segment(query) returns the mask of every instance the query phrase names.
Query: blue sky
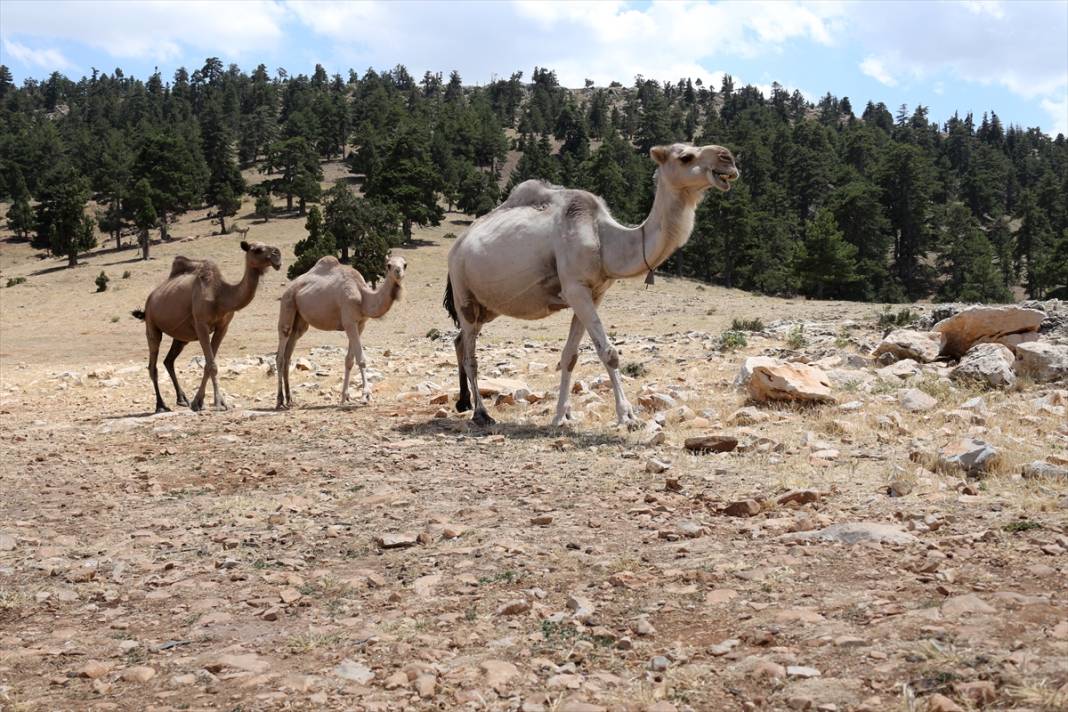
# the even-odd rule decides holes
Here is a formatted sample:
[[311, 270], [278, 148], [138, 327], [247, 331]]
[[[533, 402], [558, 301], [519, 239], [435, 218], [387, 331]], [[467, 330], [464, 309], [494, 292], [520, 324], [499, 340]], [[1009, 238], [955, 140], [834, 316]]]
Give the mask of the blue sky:
[[580, 86], [587, 77], [602, 85], [614, 80], [630, 85], [637, 74], [661, 80], [698, 76], [717, 87], [723, 72], [766, 89], [774, 80], [815, 100], [827, 91], [850, 98], [858, 114], [867, 100], [884, 101], [894, 112], [900, 104], [929, 106], [931, 118], [943, 121], [954, 111], [996, 111], [1003, 121], [1068, 134], [1068, 1], [823, 2], [678, 0], [671, 2], [549, 2], [544, 0], [499, 2], [345, 2], [293, 0], [118, 2], [0, 0], [0, 61], [10, 67], [17, 82], [58, 70], [76, 79], [95, 67], [109, 73], [116, 67], [143, 78], [157, 67], [169, 78], [177, 67], [198, 68], [209, 55], [250, 70], [260, 63], [308, 74], [319, 61], [332, 73], [405, 64], [417, 78], [426, 70], [459, 71], [467, 84], [482, 83], [521, 69], [528, 78], [534, 65], [554, 68], [564, 85]]

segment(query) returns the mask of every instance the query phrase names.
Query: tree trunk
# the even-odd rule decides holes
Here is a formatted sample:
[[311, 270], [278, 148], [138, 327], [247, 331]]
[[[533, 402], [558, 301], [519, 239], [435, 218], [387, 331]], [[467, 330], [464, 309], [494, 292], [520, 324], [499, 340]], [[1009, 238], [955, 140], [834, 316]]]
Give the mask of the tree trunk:
[[403, 230], [404, 240], [406, 243], [411, 241], [412, 237], [412, 220], [406, 217], [403, 222]]
[[167, 214], [165, 209], [160, 212], [160, 228], [161, 240], [165, 241], [169, 241]]
[[146, 228], [141, 231], [140, 239], [142, 251], [142, 260], [148, 261], [149, 257], [150, 245], [149, 232]]
[[115, 230], [113, 234], [116, 241], [116, 250], [122, 250], [121, 237], [121, 230]]
[[224, 235], [228, 234], [227, 229], [225, 223], [225, 216], [220, 212], [219, 216], [220, 224], [221, 234]]
[[306, 201], [302, 196], [299, 200], [299, 215], [302, 216], [306, 215]]
[[78, 262], [77, 257], [77, 250], [71, 250], [68, 254], [68, 267], [72, 267], [77, 266]]
[[293, 207], [293, 194], [288, 192], [286, 196], [287, 204], [287, 211], [292, 211]]
[[342, 244], [341, 249], [341, 255], [340, 262], [347, 264], [349, 263], [349, 256], [348, 249], [349, 249], [347, 244]]

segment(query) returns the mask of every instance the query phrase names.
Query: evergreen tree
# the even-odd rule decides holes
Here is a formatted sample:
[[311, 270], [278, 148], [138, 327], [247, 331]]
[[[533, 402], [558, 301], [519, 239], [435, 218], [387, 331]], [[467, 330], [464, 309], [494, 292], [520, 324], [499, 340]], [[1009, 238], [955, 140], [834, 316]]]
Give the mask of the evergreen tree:
[[30, 195], [20, 171], [16, 167], [14, 185], [12, 191], [12, 203], [7, 213], [7, 226], [15, 235], [17, 239], [24, 240], [28, 238], [30, 233], [34, 228], [35, 222], [34, 212], [30, 204]]
[[261, 193], [256, 197], [255, 204], [255, 215], [260, 218], [264, 223], [268, 222], [273, 210], [273, 201], [268, 193]]
[[78, 254], [96, 246], [95, 221], [84, 213], [89, 193], [88, 181], [67, 165], [60, 165], [49, 175], [38, 197], [39, 201], [36, 210], [36, 223], [37, 239], [34, 246], [47, 247], [51, 253], [58, 256], [65, 255], [68, 259], [68, 267], [78, 265]]
[[158, 215], [161, 239], [168, 240], [168, 215], [183, 211], [195, 205], [203, 194], [208, 177], [208, 171], [202, 155], [194, 140], [174, 130], [150, 130], [144, 134], [134, 169], [134, 175], [147, 180], [152, 190], [152, 204]]
[[395, 206], [402, 216], [404, 241], [411, 241], [412, 225], [438, 225], [444, 216], [444, 212], [438, 203], [438, 194], [442, 187], [442, 183], [433, 166], [423, 138], [419, 136], [414, 128], [406, 127], [400, 131], [379, 169], [368, 177], [365, 190], [366, 196]]
[[893, 268], [895, 276], [910, 297], [919, 297], [925, 292], [928, 277], [921, 261], [927, 250], [930, 232], [928, 223], [933, 189], [933, 179], [930, 161], [919, 148], [906, 144], [896, 144], [890, 149], [878, 171], [878, 181], [882, 190], [883, 200], [895, 237], [893, 255]]
[[802, 291], [807, 295], [822, 299], [826, 297], [835, 298], [850, 291], [852, 283], [857, 280], [856, 267], [857, 248], [845, 240], [835, 221], [833, 213], [828, 209], [821, 209], [805, 227], [806, 236], [798, 262], [798, 270]]
[[500, 192], [497, 180], [492, 174], [481, 171], [473, 165], [468, 164], [459, 186], [458, 197], [458, 206], [463, 212], [477, 216], [483, 215], [494, 209], [500, 201]]
[[322, 213], [317, 206], [313, 206], [309, 212], [305, 224], [308, 234], [306, 238], [297, 242], [294, 248], [296, 259], [287, 270], [287, 276], [291, 280], [310, 270], [323, 257], [336, 255], [337, 250], [334, 238], [331, 232], [325, 229]]
[[149, 231], [158, 224], [159, 219], [153, 203], [153, 191], [151, 185], [147, 179], [143, 178], [135, 184], [127, 201], [127, 210], [132, 214], [134, 223], [139, 233], [139, 244], [142, 249], [142, 260], [148, 260], [150, 255], [150, 240]]
[[317, 199], [319, 181], [323, 178], [317, 155], [312, 145], [304, 137], [294, 137], [272, 143], [269, 148], [261, 171], [266, 174], [279, 173], [279, 177], [270, 179], [268, 184], [271, 191], [286, 198], [286, 211], [292, 211], [294, 196], [299, 196], [303, 215], [304, 203]]
[[994, 250], [969, 208], [962, 204], [956, 203], [946, 207], [940, 221], [942, 230], [939, 241], [939, 261], [942, 274], [947, 277], [938, 288], [938, 298], [944, 301], [984, 302], [1006, 302], [1011, 300], [1011, 295], [1004, 285], [998, 270], [994, 263]]

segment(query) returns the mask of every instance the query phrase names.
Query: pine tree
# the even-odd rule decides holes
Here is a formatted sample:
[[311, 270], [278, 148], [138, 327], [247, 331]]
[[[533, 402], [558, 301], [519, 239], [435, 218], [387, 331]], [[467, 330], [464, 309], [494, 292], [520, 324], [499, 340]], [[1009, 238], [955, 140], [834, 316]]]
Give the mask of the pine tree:
[[947, 277], [938, 288], [938, 298], [944, 301], [987, 302], [1006, 302], [1011, 300], [1011, 295], [1002, 282], [1001, 276], [994, 262], [994, 250], [968, 207], [960, 203], [954, 203], [944, 208], [941, 220], [941, 233], [938, 240], [940, 272]]
[[890, 149], [878, 170], [878, 182], [882, 190], [883, 199], [892, 228], [896, 234], [893, 253], [893, 267], [895, 276], [911, 297], [921, 296], [926, 291], [927, 275], [920, 261], [926, 252], [930, 237], [928, 221], [932, 201], [933, 179], [930, 161], [918, 147], [905, 144], [896, 144]]
[[96, 246], [95, 221], [84, 212], [89, 193], [88, 181], [67, 165], [60, 165], [49, 175], [39, 196], [39, 202], [36, 210], [37, 222], [37, 238], [36, 245], [48, 248], [52, 254], [59, 256], [64, 255], [68, 258], [68, 267], [78, 265], [78, 254]]
[[142, 260], [148, 260], [150, 255], [150, 240], [149, 231], [158, 224], [159, 218], [154, 206], [152, 187], [147, 179], [142, 178], [135, 184], [127, 201], [126, 209], [132, 214], [134, 223], [139, 233], [139, 242], [142, 252]]
[[294, 248], [296, 259], [287, 270], [287, 276], [291, 280], [310, 270], [323, 257], [336, 255], [337, 250], [334, 237], [331, 232], [325, 229], [322, 213], [317, 206], [313, 206], [309, 212], [305, 224], [308, 234], [306, 238], [297, 242]]
[[158, 215], [161, 239], [168, 240], [168, 215], [183, 211], [195, 205], [202, 196], [208, 177], [208, 170], [200, 150], [193, 140], [175, 130], [157, 130], [149, 129], [142, 138], [141, 145], [134, 169], [134, 175], [148, 180], [152, 190], [152, 204]]
[[261, 193], [256, 197], [255, 204], [255, 215], [260, 218], [264, 223], [268, 222], [273, 210], [273, 201], [268, 193]]
[[411, 241], [413, 225], [438, 225], [444, 216], [444, 212], [438, 203], [438, 194], [442, 187], [442, 182], [436, 172], [425, 147], [427, 143], [412, 126], [401, 129], [380, 168], [368, 177], [365, 190], [366, 196], [395, 206], [402, 216], [404, 241]]
[[34, 212], [30, 204], [30, 195], [20, 171], [16, 167], [12, 191], [12, 203], [7, 213], [7, 226], [15, 235], [18, 240], [26, 240], [35, 224]]
[[829, 297], [833, 298], [849, 291], [851, 284], [857, 279], [856, 270], [857, 248], [846, 241], [836, 223], [832, 212], [828, 209], [821, 209], [806, 225], [805, 231], [806, 235], [798, 262], [798, 271], [803, 292], [818, 299]]
[[294, 195], [300, 197], [302, 204], [302, 215], [304, 203], [317, 199], [318, 183], [323, 177], [317, 154], [309, 142], [304, 137], [294, 137], [275, 142], [269, 148], [261, 171], [266, 174], [279, 173], [279, 177], [270, 179], [268, 184], [272, 192], [286, 197], [286, 211], [292, 211]]
[[500, 199], [500, 192], [496, 178], [491, 174], [482, 171], [469, 163], [465, 168], [459, 187], [457, 201], [459, 209], [465, 213], [480, 216], [489, 212], [496, 207]]

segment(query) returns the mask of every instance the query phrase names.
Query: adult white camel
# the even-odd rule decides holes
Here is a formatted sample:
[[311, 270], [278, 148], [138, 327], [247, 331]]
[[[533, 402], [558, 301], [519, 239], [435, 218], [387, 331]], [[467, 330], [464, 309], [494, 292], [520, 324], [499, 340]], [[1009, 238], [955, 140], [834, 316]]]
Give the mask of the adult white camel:
[[656, 196], [649, 217], [638, 227], [625, 227], [612, 218], [603, 200], [589, 192], [552, 186], [540, 181], [524, 181], [499, 207], [477, 220], [451, 248], [444, 304], [460, 331], [455, 341], [461, 394], [456, 406], [461, 413], [474, 407], [473, 420], [479, 426], [494, 423], [486, 410], [477, 385], [476, 340], [483, 325], [501, 315], [530, 320], [540, 319], [565, 308], [574, 310], [570, 328], [558, 367], [562, 375], [553, 426], [559, 426], [570, 417], [570, 382], [584, 330], [588, 332], [611, 381], [619, 424], [633, 428], [640, 424], [622, 390], [617, 352], [608, 339], [596, 308], [615, 279], [636, 277], [649, 273], [687, 242], [693, 228], [696, 207], [709, 187], [727, 192], [740, 174], [730, 150], [714, 145], [698, 147], [682, 144], [652, 147], [650, 155], [658, 163]]

